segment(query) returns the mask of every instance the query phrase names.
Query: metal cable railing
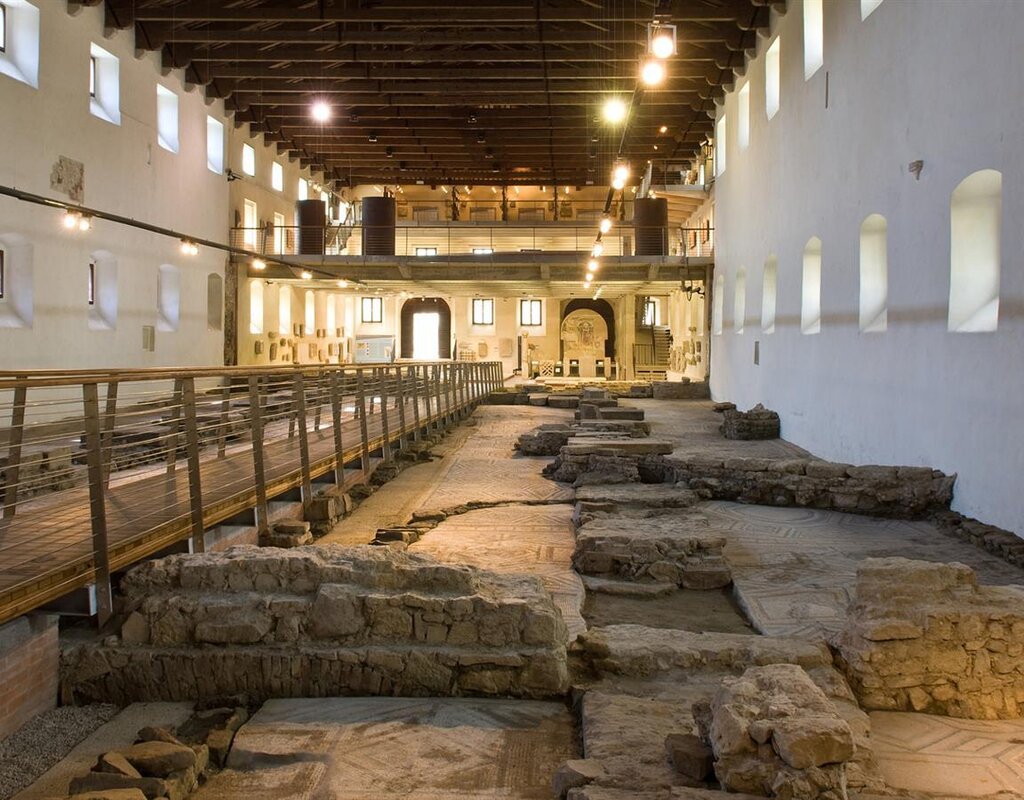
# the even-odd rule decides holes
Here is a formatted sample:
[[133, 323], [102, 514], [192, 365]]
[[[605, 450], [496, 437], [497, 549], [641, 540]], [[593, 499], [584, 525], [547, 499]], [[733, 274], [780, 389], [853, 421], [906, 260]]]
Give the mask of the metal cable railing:
[[389, 461], [410, 443], [459, 419], [502, 382], [500, 364], [488, 362], [414, 362], [393, 364], [253, 368], [51, 371], [0, 374], [0, 622], [54, 600], [71, 590], [95, 583], [98, 614], [102, 622], [111, 614], [110, 573], [185, 539], [193, 551], [204, 550], [204, 530], [252, 508], [259, 530], [269, 527], [268, 498], [297, 487], [305, 504], [312, 500], [312, 479], [331, 472], [340, 486], [355, 475], [363, 479], [377, 463]]

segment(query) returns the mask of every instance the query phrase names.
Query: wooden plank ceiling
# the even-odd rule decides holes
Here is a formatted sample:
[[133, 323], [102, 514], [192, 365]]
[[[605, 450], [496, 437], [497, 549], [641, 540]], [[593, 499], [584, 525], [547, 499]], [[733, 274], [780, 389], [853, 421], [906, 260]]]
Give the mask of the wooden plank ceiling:
[[[223, 98], [238, 124], [247, 123], [276, 147], [344, 185], [425, 183], [605, 185], [623, 133], [600, 118], [603, 101], [614, 93], [628, 102], [636, 87], [640, 59], [646, 52], [647, 24], [657, 17], [678, 27], [678, 53], [668, 61], [668, 79], [660, 88], [644, 91], [632, 115], [624, 151], [634, 164], [653, 161], [657, 182], [677, 182], [676, 169], [691, 157], [711, 130], [714, 102], [744, 66], [744, 51], [755, 47], [757, 31], [768, 26], [771, 6], [784, 10], [785, 0], [105, 0], [107, 28], [134, 29], [137, 48], [160, 52], [165, 68], [184, 68], [187, 81], [204, 86], [208, 96]], [[330, 104], [333, 118], [321, 126], [309, 111], [316, 100]], [[104, 0], [69, 1], [69, 6], [100, 3]]]

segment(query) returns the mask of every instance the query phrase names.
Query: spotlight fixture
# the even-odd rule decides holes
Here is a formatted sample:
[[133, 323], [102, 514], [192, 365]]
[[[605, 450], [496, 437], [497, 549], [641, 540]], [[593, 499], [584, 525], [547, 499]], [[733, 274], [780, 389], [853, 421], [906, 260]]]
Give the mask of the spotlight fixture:
[[78, 221], [78, 229], [83, 232], [88, 232], [91, 228], [91, 217], [83, 214]]
[[614, 168], [612, 179], [612, 187], [616, 190], [622, 190], [629, 176], [630, 172], [628, 164], [621, 162]]
[[611, 230], [612, 226], [612, 219], [608, 216], [604, 216], [601, 220], [599, 225], [599, 229], [602, 234], [606, 234]]
[[665, 125], [661, 125], [659, 129], [659, 134], [663, 134], [667, 133], [668, 129], [669, 128]]
[[307, 270], [303, 270], [301, 273], [301, 278], [304, 280], [311, 280], [313, 276], [312, 273]]
[[63, 226], [67, 229], [72, 230], [77, 228], [79, 223], [80, 214], [67, 209], [63, 218]]
[[330, 120], [332, 113], [331, 108], [325, 101], [316, 101], [311, 108], [311, 115], [317, 122], [324, 123]]
[[183, 255], [192, 256], [198, 255], [199, 249], [198, 245], [193, 241], [186, 239], [182, 239], [180, 245], [180, 251]]
[[588, 263], [588, 271], [592, 273], [597, 271], [599, 268], [599, 262], [595, 259], [591, 259]]
[[376, 133], [375, 132], [371, 132], [368, 136], [368, 141], [371, 143], [377, 143], [378, 141], [378, 137]]
[[655, 86], [663, 82], [666, 76], [666, 69], [664, 65], [660, 60], [650, 59], [643, 64], [641, 71], [641, 79], [644, 84], [648, 86]]
[[472, 114], [468, 116], [468, 122], [471, 124], [476, 124], [478, 120], [476, 116]]
[[337, 281], [337, 286], [342, 289], [348, 288], [348, 284], [347, 280], [342, 279]]
[[617, 124], [624, 121], [628, 113], [627, 106], [621, 98], [617, 97], [607, 99], [603, 107], [603, 114], [606, 121], [613, 124]]
[[604, 248], [602, 243], [598, 240], [593, 246], [591, 253], [591, 256], [596, 259], [600, 257], [603, 253]]
[[486, 143], [486, 134], [482, 131], [478, 133], [476, 141], [477, 143], [482, 144]]
[[265, 261], [259, 258], [254, 258], [251, 264], [252, 268], [259, 271], [265, 270], [267, 265]]
[[666, 59], [674, 55], [676, 51], [676, 25], [661, 23], [649, 23], [647, 28], [648, 34], [648, 52], [656, 58], [661, 59]]
[[394, 154], [393, 148], [389, 146], [385, 150], [385, 154], [388, 159], [393, 158]]

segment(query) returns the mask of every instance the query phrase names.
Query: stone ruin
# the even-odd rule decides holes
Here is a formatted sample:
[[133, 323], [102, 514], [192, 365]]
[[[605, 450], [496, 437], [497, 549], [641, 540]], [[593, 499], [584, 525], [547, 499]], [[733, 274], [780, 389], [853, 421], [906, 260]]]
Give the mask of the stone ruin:
[[897, 558], [867, 559], [858, 570], [855, 596], [836, 644], [847, 678], [866, 709], [914, 711], [973, 719], [1017, 719], [1024, 715], [1024, 586], [978, 586], [974, 571], [961, 563], [945, 564]]
[[780, 419], [777, 412], [767, 409], [760, 403], [745, 413], [734, 409], [723, 410], [723, 423], [720, 429], [725, 438], [736, 440], [752, 440], [775, 439], [780, 438]]
[[788, 800], [847, 800], [846, 764], [854, 755], [854, 733], [832, 703], [801, 667], [793, 664], [775, 664], [749, 668], [739, 678], [725, 678], [711, 701], [704, 723], [714, 756], [714, 771], [723, 788], [730, 792], [740, 792]]
[[66, 699], [78, 702], [127, 702], [244, 696], [253, 702], [278, 697], [361, 695], [428, 696], [497, 695], [538, 698], [562, 695], [567, 689], [566, 630], [560, 613], [538, 577], [498, 574], [380, 547], [300, 547], [287, 550], [243, 546], [216, 553], [171, 556], [137, 566], [121, 581], [124, 597], [121, 636], [71, 647], [62, 654], [62, 690]]

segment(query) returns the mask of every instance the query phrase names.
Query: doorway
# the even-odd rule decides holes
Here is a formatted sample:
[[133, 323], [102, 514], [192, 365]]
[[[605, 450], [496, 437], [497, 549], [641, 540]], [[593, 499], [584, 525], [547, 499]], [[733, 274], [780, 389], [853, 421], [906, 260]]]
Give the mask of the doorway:
[[434, 361], [439, 359], [440, 314], [436, 312], [416, 312], [413, 316], [413, 359], [418, 360]]

